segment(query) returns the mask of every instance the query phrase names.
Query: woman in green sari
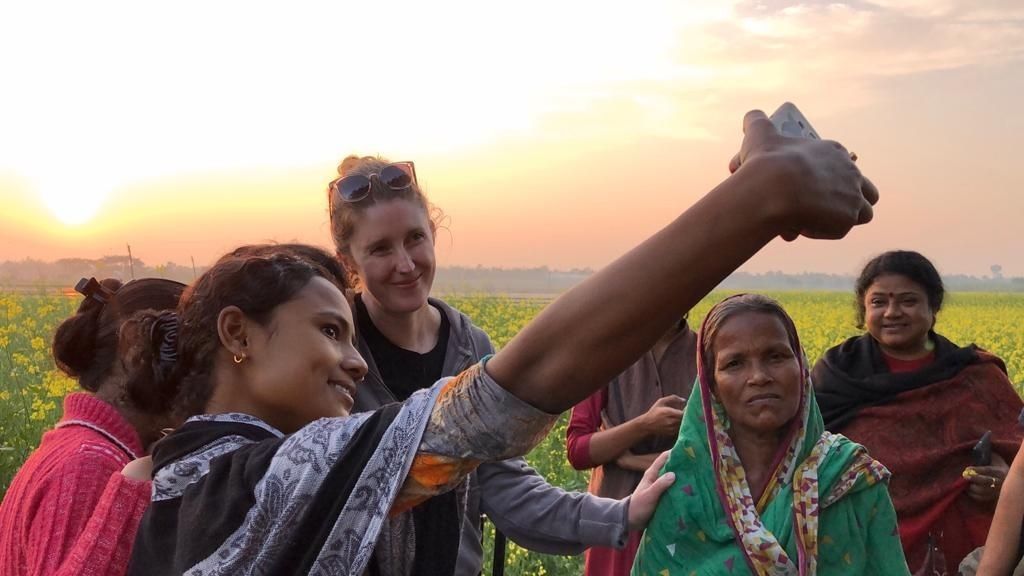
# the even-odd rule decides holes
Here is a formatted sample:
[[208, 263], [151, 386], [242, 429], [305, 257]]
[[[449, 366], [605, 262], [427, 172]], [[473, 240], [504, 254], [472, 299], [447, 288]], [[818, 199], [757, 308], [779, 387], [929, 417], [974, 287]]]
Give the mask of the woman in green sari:
[[698, 381], [687, 404], [680, 434], [663, 471], [676, 473], [676, 483], [663, 497], [643, 539], [633, 570], [634, 575], [851, 575], [909, 574], [897, 531], [896, 515], [887, 489], [888, 471], [859, 445], [824, 430], [793, 321], [777, 302], [761, 295], [746, 294], [725, 299], [710, 310], [700, 331], [698, 346]]

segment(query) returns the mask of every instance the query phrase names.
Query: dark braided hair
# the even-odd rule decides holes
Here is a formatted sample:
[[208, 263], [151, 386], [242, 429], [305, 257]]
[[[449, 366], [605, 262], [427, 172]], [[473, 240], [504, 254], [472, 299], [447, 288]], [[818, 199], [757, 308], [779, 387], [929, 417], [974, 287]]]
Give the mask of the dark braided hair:
[[[260, 247], [243, 247], [223, 257], [197, 280], [183, 295], [173, 320], [155, 313], [139, 314], [124, 329], [127, 346], [142, 367], [131, 374], [127, 385], [129, 397], [140, 406], [149, 407], [172, 405], [176, 416], [186, 418], [203, 412], [213, 392], [212, 372], [220, 345], [217, 324], [220, 312], [227, 307], [236, 306], [249, 318], [264, 325], [270, 321], [275, 308], [293, 298], [315, 277], [323, 277], [343, 290], [336, 276], [317, 263], [317, 259], [298, 256], [299, 251], [320, 250], [310, 246], [299, 250], [264, 245]], [[332, 258], [321, 250], [320, 254]]]

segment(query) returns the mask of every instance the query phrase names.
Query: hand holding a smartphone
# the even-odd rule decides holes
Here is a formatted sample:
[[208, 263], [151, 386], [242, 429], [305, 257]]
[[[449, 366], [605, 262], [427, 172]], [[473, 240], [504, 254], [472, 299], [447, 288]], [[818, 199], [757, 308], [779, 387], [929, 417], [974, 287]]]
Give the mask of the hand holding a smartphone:
[[972, 449], [972, 456], [973, 466], [966, 468], [963, 475], [969, 482], [968, 495], [973, 499], [980, 502], [994, 502], [998, 499], [1001, 487], [1007, 475], [1009, 467], [1002, 457], [992, 451], [991, 440], [991, 431], [987, 431], [980, 439]]
[[[859, 170], [848, 151], [838, 142], [819, 139], [812, 127], [792, 104], [786, 103], [774, 116], [782, 128], [794, 136], [783, 135], [778, 126], [761, 111], [750, 111], [744, 118], [744, 139], [739, 152], [730, 163], [730, 169], [734, 174], [742, 171], [745, 166], [756, 165], [767, 170], [757, 170], [773, 180], [766, 188], [785, 190], [784, 194], [764, 198], [779, 215], [783, 239], [793, 240], [802, 235], [813, 238], [841, 238], [855, 225], [869, 222], [873, 216], [873, 206], [879, 198], [877, 189]], [[800, 129], [800, 136], [796, 136], [796, 129]]]

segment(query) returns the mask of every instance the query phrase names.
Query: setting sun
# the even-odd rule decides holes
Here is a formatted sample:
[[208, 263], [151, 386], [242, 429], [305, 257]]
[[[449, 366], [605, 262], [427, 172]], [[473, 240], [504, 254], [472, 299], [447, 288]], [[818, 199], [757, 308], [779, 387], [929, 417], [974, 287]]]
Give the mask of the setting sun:
[[[1024, 207], [1020, 176], [1009, 170], [1022, 126], [1016, 95], [1024, 90], [1024, 13], [1019, 5], [998, 0], [934, 2], [885, 0], [851, 3], [642, 0], [630, 5], [530, 0], [503, 6], [458, 0], [427, 3], [387, 0], [371, 3], [314, 2], [266, 8], [242, 2], [184, 2], [173, 9], [141, 3], [19, 3], [6, 7], [0, 22], [0, 53], [19, 55], [1, 63], [7, 87], [0, 96], [0, 194], [20, 205], [39, 207], [27, 222], [0, 211], [0, 240], [6, 246], [47, 247], [0, 251], [1, 258], [99, 256], [131, 243], [147, 261], [209, 261], [238, 243], [272, 238], [327, 242], [323, 192], [339, 160], [351, 152], [414, 160], [431, 199], [450, 217], [442, 264], [563, 267], [602, 266], [721, 180], [740, 140], [740, 119], [745, 111], [795, 101], [825, 137], [840, 140], [858, 152], [863, 168], [877, 180], [883, 197], [875, 226], [835, 248], [803, 243], [785, 257], [771, 246], [748, 265], [754, 270], [847, 272], [865, 257], [899, 243], [927, 251], [946, 269], [983, 274], [996, 262], [1012, 275], [1024, 272], [1012, 232]], [[960, 210], [962, 189], [990, 210]], [[971, 122], [950, 122], [951, 110]]]
[[105, 182], [77, 175], [73, 177], [58, 178], [56, 177], [36, 179], [37, 193], [44, 204], [61, 223], [73, 226], [84, 224], [90, 221], [97, 215], [110, 191], [110, 184]]

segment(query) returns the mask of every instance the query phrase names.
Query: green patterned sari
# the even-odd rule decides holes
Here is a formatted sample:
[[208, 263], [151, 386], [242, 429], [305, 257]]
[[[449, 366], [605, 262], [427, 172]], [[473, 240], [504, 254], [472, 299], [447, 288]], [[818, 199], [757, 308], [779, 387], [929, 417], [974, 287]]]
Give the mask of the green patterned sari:
[[[687, 404], [678, 440], [663, 471], [676, 473], [676, 482], [662, 498], [642, 542], [633, 567], [633, 575], [700, 576], [756, 574], [760, 576], [861, 575], [907, 575], [908, 571], [897, 531], [896, 515], [887, 489], [888, 471], [855, 442], [825, 431], [802, 355], [798, 351], [803, 379], [800, 407], [780, 445], [771, 479], [758, 503], [753, 500], [743, 468], [729, 434], [728, 416], [711, 391], [711, 381], [702, 358], [698, 358], [698, 381]], [[791, 320], [786, 325], [794, 351], [802, 350]]]

